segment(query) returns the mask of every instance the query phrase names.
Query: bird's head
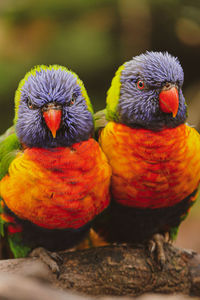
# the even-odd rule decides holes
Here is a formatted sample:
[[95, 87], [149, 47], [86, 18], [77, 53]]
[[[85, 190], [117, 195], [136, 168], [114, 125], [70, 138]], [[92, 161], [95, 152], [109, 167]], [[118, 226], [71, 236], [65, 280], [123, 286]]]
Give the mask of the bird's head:
[[161, 130], [164, 128], [173, 128], [185, 122], [187, 115], [186, 103], [182, 91], [182, 87], [184, 79], [184, 75], [183, 70], [177, 58], [174, 57], [167, 53], [155, 52], [148, 52], [135, 57], [121, 66], [116, 73], [116, 74], [112, 81], [111, 87], [108, 91], [107, 102], [107, 119], [122, 123], [134, 128], [144, 128], [152, 130]]
[[84, 86], [82, 82], [77, 75], [66, 68], [58, 65], [46, 66], [42, 65], [34, 68], [29, 72], [25, 76], [20, 83], [15, 95], [15, 123], [17, 135], [22, 143], [29, 147], [42, 147], [46, 148], [61, 147], [66, 147], [78, 142], [89, 139], [93, 131], [93, 112], [91, 104]]

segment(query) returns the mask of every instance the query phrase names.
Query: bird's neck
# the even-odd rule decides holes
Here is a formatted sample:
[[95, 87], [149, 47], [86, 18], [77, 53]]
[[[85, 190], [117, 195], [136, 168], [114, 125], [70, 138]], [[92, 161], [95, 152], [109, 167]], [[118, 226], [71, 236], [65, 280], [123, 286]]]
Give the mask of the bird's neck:
[[94, 141], [93, 139], [89, 139], [89, 140], [74, 144], [70, 147], [45, 148], [35, 148], [37, 147], [29, 148], [25, 146], [24, 147], [24, 153], [26, 157], [30, 160], [42, 166], [46, 169], [52, 170], [57, 169], [65, 171], [69, 168], [76, 168], [76, 167], [80, 162], [80, 158], [85, 155], [87, 156], [92, 146]]

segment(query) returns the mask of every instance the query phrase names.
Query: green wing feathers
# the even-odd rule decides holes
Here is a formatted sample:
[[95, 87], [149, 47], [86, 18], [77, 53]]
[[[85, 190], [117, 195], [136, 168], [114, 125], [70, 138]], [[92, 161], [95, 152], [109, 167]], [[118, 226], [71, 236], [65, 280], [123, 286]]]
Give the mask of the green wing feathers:
[[5, 234], [4, 229], [4, 224], [7, 222], [2, 218], [3, 212], [3, 205], [2, 207], [3, 202], [1, 198], [0, 201], [0, 236], [4, 237]]
[[9, 245], [12, 252], [15, 258], [18, 258], [27, 257], [27, 255], [31, 252], [31, 248], [23, 244], [22, 237], [21, 238], [21, 233], [14, 233], [16, 234], [9, 235], [8, 238]]
[[[18, 139], [15, 133], [14, 127], [12, 126], [2, 135], [0, 137], [0, 180], [5, 176], [8, 171], [9, 166], [11, 162], [15, 157], [16, 155], [16, 151], [21, 147]], [[4, 236], [4, 226], [6, 222], [6, 220], [1, 217], [3, 213], [3, 202], [1, 198], [0, 199], [0, 232], [1, 236]]]
[[21, 233], [22, 229], [19, 225], [16, 224], [14, 218], [6, 214], [3, 210], [4, 205], [2, 199], [0, 199], [0, 229], [1, 241], [4, 245], [4, 243], [8, 243], [11, 250], [15, 258], [26, 257], [31, 250], [31, 248], [23, 244]]
[[[30, 250], [31, 249], [25, 246], [21, 246], [21, 236], [20, 231], [17, 227], [13, 218], [5, 214], [3, 209], [4, 205], [3, 201], [0, 197], [0, 234], [3, 238], [7, 240], [13, 253], [15, 257], [25, 257]], [[16, 156], [17, 152], [21, 149], [21, 145], [17, 136], [15, 132], [14, 126], [12, 126], [2, 135], [0, 137], [0, 181], [8, 172], [9, 166], [12, 161]]]
[[15, 132], [13, 127], [10, 127], [0, 138], [0, 180], [7, 174], [9, 166], [13, 159], [16, 157], [17, 151], [21, 149], [21, 145], [17, 136]]

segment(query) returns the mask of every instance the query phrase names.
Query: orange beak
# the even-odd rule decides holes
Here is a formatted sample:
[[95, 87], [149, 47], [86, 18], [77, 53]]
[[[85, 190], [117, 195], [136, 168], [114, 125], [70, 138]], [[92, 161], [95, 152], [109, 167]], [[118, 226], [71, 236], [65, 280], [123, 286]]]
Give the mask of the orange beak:
[[175, 118], [177, 114], [179, 105], [179, 96], [177, 88], [173, 85], [169, 85], [171, 86], [168, 88], [164, 87], [162, 90], [159, 95], [159, 105], [161, 110], [166, 113], [172, 113], [172, 116]]
[[57, 130], [59, 129], [61, 121], [62, 111], [62, 110], [57, 108], [57, 107], [50, 106], [43, 112], [43, 116], [47, 126], [51, 132], [54, 139], [56, 136]]

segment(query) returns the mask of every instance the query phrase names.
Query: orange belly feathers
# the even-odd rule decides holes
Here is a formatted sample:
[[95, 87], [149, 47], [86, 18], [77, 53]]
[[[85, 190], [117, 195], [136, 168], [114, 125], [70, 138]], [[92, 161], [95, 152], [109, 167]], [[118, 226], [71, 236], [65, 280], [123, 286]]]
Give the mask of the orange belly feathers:
[[113, 172], [111, 183], [112, 191], [115, 201], [123, 205], [132, 207], [149, 208], [159, 208], [172, 206], [185, 198], [193, 192], [198, 187], [200, 178], [200, 141], [199, 136], [196, 130], [184, 124], [174, 128], [156, 132], [144, 129], [133, 129], [125, 125], [109, 122], [102, 131], [100, 137], [100, 143], [104, 152], [107, 156]]
[[9, 209], [13, 212], [20, 218], [28, 220], [39, 226], [51, 229], [78, 228], [86, 224], [107, 207], [109, 203], [109, 187], [111, 171], [106, 158], [99, 146], [93, 139], [88, 139], [90, 140], [75, 144], [71, 147], [67, 148], [43, 149], [37, 148], [25, 149], [24, 152], [20, 152], [12, 162], [9, 168], [9, 174], [4, 177], [0, 184], [0, 193]]

